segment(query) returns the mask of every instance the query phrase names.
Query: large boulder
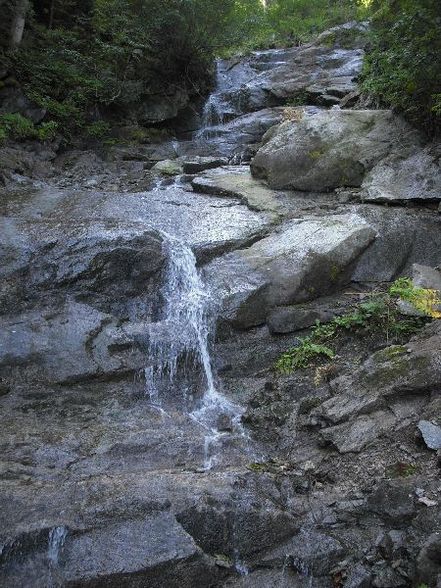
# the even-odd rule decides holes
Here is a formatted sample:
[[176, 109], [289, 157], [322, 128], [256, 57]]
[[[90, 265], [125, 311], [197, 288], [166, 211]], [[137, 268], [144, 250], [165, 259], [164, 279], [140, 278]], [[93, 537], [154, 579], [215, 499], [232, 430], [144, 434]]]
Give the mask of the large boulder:
[[182, 174], [183, 170], [181, 161], [176, 160], [163, 160], [158, 162], [151, 168], [152, 172], [160, 174], [167, 176], [174, 176]]
[[214, 578], [219, 575], [219, 571], [197, 546], [194, 541], [182, 528], [170, 513], [161, 513], [145, 520], [124, 522], [87, 532], [68, 540], [60, 563], [61, 573], [68, 585], [86, 584], [90, 582], [102, 583], [110, 587], [134, 586], [133, 576], [143, 583], [165, 588], [176, 586], [189, 588], [197, 583], [201, 586], [209, 586]]
[[103, 585], [113, 588], [142, 586], [154, 586], [160, 588], [210, 586], [215, 578], [222, 576], [222, 570], [214, 565], [214, 561], [205, 555], [170, 513], [162, 512], [138, 519], [114, 522], [105, 526], [77, 531], [61, 526], [49, 530], [48, 548], [40, 544], [40, 551], [21, 561], [21, 565], [14, 565], [7, 561], [0, 578], [8, 585], [21, 586], [25, 588], [42, 588], [53, 585], [74, 586], [94, 586]]
[[205, 271], [217, 295], [223, 302], [222, 317], [238, 327], [247, 327], [263, 323], [270, 309], [276, 306], [287, 305], [312, 299], [337, 289], [349, 281], [354, 262], [375, 238], [376, 233], [365, 221], [355, 214], [348, 214], [291, 221], [279, 231], [243, 250], [234, 252], [210, 264]]
[[367, 171], [389, 154], [398, 142], [401, 150], [414, 147], [421, 140], [417, 132], [402, 120], [386, 110], [343, 110], [315, 111], [299, 109], [297, 116], [284, 122], [271, 134], [269, 139], [257, 153], [251, 165], [252, 172], [256, 177], [266, 179], [271, 188], [324, 192], [343, 186], [360, 187]]

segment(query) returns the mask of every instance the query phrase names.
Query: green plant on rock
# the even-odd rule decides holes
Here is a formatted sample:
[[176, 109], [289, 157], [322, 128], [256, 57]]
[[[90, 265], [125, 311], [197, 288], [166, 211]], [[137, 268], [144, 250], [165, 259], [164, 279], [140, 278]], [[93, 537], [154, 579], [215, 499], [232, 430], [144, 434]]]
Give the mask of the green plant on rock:
[[441, 301], [437, 290], [415, 286], [409, 278], [400, 278], [393, 283], [389, 290], [390, 295], [397, 297], [404, 301], [409, 302], [417, 310], [427, 316], [434, 318], [441, 318], [441, 313], [438, 309], [441, 305]]
[[48, 141], [52, 140], [56, 137], [59, 126], [56, 121], [49, 121], [41, 124], [37, 129], [37, 135], [39, 140], [45, 142], [43, 141]]
[[[358, 334], [363, 333], [381, 333], [385, 335], [387, 344], [404, 340], [417, 331], [426, 323], [428, 319], [441, 318], [441, 313], [436, 308], [441, 302], [438, 297], [437, 292], [433, 290], [414, 286], [409, 278], [400, 278], [391, 285], [387, 292], [373, 293], [368, 300], [361, 303], [351, 312], [336, 317], [328, 323], [317, 322], [309, 336], [302, 338], [297, 346], [293, 347], [283, 354], [276, 362], [276, 370], [283, 374], [288, 374], [294, 371], [308, 367], [316, 360], [320, 358], [335, 359], [335, 352], [330, 346], [330, 342], [343, 332], [348, 331]], [[410, 303], [425, 316], [422, 317], [409, 317], [401, 315], [397, 303], [399, 299]], [[397, 353], [397, 347], [393, 347], [393, 353]]]
[[336, 356], [333, 350], [327, 346], [319, 343], [314, 343], [313, 336], [301, 339], [298, 346], [291, 349], [282, 355], [276, 363], [276, 369], [283, 374], [288, 374], [299, 369], [308, 367], [316, 359], [320, 357], [324, 357], [332, 359]]
[[49, 121], [37, 126], [29, 119], [18, 113], [7, 113], [0, 116], [0, 144], [8, 139], [21, 141], [31, 139], [37, 139], [41, 141], [45, 141], [54, 139], [57, 133], [58, 125], [55, 121]]

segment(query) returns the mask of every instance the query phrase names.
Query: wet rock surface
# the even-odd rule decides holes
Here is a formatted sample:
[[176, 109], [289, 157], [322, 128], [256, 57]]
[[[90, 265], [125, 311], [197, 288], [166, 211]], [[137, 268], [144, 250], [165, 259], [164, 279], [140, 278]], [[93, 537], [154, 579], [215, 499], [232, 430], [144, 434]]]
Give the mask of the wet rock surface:
[[[243, 60], [219, 62], [219, 85], [202, 114], [206, 124], [196, 136], [138, 146], [121, 145], [104, 152], [57, 153], [32, 146], [4, 148], [0, 241], [0, 402], [2, 415], [0, 473], [0, 583], [5, 586], [250, 587], [347, 587], [437, 585], [440, 576], [439, 529], [441, 524], [438, 444], [441, 374], [441, 334], [438, 319], [397, 344], [386, 328], [346, 333], [333, 341], [335, 357], [283, 376], [273, 369], [278, 358], [320, 321], [324, 323], [352, 311], [399, 275], [411, 275], [415, 284], [439, 290], [441, 218], [431, 207], [391, 208], [364, 202], [369, 178], [393, 183], [401, 204], [408, 186], [419, 185], [419, 171], [428, 169], [437, 189], [433, 146], [423, 147], [404, 123], [386, 111], [317, 110], [316, 105], [333, 105], [355, 88], [364, 46], [362, 27], [354, 24], [332, 30], [307, 47], [258, 52]], [[302, 179], [291, 192], [265, 186], [243, 164], [258, 150], [263, 133], [283, 119], [284, 101], [302, 93], [307, 101], [305, 121], [286, 121], [283, 125], [316, 125], [320, 141], [336, 128], [325, 168], [315, 159], [305, 167], [293, 158], [289, 176]], [[350, 137], [353, 182], [335, 182], [340, 134]], [[300, 159], [309, 156], [311, 137], [305, 136], [304, 146], [294, 145]], [[159, 161], [163, 171], [174, 169], [172, 178], [150, 170]], [[264, 149], [276, 138], [277, 128], [268, 132]], [[358, 121], [354, 127], [341, 122], [345, 118]], [[381, 170], [392, 165], [392, 176]]]

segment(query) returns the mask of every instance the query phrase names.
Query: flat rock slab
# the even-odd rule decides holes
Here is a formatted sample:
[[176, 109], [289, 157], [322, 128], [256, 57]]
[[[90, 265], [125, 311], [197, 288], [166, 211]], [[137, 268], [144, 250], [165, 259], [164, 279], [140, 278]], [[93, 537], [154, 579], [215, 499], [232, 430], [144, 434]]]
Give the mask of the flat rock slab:
[[276, 192], [268, 188], [260, 182], [252, 177], [247, 166], [230, 166], [206, 172], [202, 175], [198, 176], [192, 180], [192, 186], [198, 192], [214, 195], [238, 198], [252, 210], [276, 213], [281, 210], [281, 205], [278, 200]]
[[152, 586], [160, 588], [202, 586], [209, 586], [211, 581], [219, 575], [219, 571], [197, 546], [193, 540], [178, 523], [171, 513], [161, 512], [155, 515], [147, 515], [141, 520], [127, 520], [84, 531], [72, 531], [67, 527], [58, 527], [51, 532], [59, 535], [58, 541], [49, 539], [46, 550], [30, 554], [31, 558], [23, 558], [19, 565], [8, 564], [3, 568], [0, 578], [7, 585], [28, 588], [43, 588], [54, 585], [71, 586], [106, 586], [110, 588]]
[[421, 139], [416, 131], [401, 119], [386, 110], [331, 110], [312, 112], [298, 107], [296, 116], [284, 122], [275, 130], [271, 131], [269, 139], [258, 151], [251, 165], [252, 174], [256, 177], [266, 179], [272, 189], [289, 189], [319, 191], [327, 191], [344, 186], [360, 187], [366, 174], [374, 165], [390, 154], [394, 147], [399, 143], [401, 151], [406, 148], [414, 148], [421, 143]]
[[[266, 230], [272, 219], [267, 215], [257, 213], [234, 201], [195, 194], [173, 185], [155, 190], [137, 193], [115, 193], [62, 190], [49, 186], [36, 190], [7, 195], [0, 205], [3, 216], [0, 220], [0, 233], [3, 251], [17, 247], [17, 253], [8, 257], [8, 265], [19, 256], [18, 249], [36, 249], [36, 244], [43, 244], [67, 237], [79, 239], [87, 237], [93, 239], [95, 234], [101, 239], [108, 241], [113, 238], [123, 237], [128, 234], [133, 238], [150, 230], [165, 232], [183, 241], [199, 253], [219, 252], [225, 244], [227, 249], [235, 243], [241, 246]], [[4, 262], [1, 269], [6, 269]]]
[[291, 221], [270, 236], [257, 242], [247, 249], [235, 252], [213, 262], [206, 269], [209, 280], [223, 304], [222, 316], [234, 324], [245, 327], [263, 323], [269, 310], [275, 306], [287, 305], [312, 299], [330, 292], [348, 281], [352, 264], [366, 247], [375, 239], [376, 233], [363, 219], [356, 215], [334, 215]]
[[390, 429], [395, 424], [396, 420], [391, 413], [384, 411], [379, 411], [370, 415], [363, 415], [352, 421], [324, 429], [321, 433], [322, 438], [327, 442], [332, 444], [341, 454], [350, 453], [358, 453], [375, 440], [384, 432]]

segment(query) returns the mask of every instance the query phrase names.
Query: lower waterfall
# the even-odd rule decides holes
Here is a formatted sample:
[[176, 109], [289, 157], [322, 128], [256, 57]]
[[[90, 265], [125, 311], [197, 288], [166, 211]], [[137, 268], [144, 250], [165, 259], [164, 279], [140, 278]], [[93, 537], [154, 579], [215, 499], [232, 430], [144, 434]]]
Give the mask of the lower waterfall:
[[[241, 423], [243, 409], [229, 400], [219, 391], [210, 351], [214, 337], [216, 322], [216, 302], [206, 287], [198, 270], [195, 256], [189, 245], [168, 234], [162, 233], [167, 262], [161, 294], [163, 308], [161, 320], [149, 325], [147, 355], [150, 365], [144, 369], [146, 392], [152, 405], [162, 410], [171, 404], [180, 411], [184, 412], [204, 430], [204, 469], [210, 469], [216, 464], [216, 449], [221, 447], [223, 439], [234, 435], [245, 442], [247, 454], [249, 439]], [[227, 427], [218, 425], [221, 418]]]

